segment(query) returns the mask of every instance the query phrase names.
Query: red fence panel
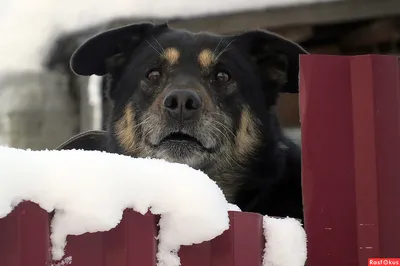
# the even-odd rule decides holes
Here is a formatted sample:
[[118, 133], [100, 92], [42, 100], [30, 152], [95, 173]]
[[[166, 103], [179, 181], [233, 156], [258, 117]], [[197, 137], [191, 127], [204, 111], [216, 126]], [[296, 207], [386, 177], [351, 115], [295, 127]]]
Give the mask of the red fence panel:
[[126, 209], [124, 213], [123, 218], [118, 226], [107, 232], [89, 233], [77, 236], [68, 236], [65, 257], [71, 257], [72, 261], [71, 265], [76, 266], [98, 265], [105, 266], [126, 266], [135, 265], [156, 266], [156, 256], [155, 258], [157, 244], [156, 237], [158, 233], [156, 225], [157, 217], [150, 214], [143, 215]]
[[[51, 262], [50, 227], [50, 215], [34, 203], [24, 202], [17, 207], [11, 214], [0, 220], [0, 264], [6, 266], [69, 266], [85, 266], [89, 265], [110, 266], [156, 266], [156, 260], [158, 227], [157, 229], [158, 217], [150, 214], [143, 215], [129, 210], [125, 211], [121, 223], [115, 228], [107, 232], [89, 233], [77, 236], [68, 236], [64, 260], [57, 262]], [[265, 240], [263, 233], [263, 217], [259, 214], [239, 212], [229, 212], [230, 220], [230, 229], [211, 241], [189, 246], [182, 246], [179, 252], [182, 266], [218, 266], [261, 266]]]
[[49, 216], [49, 214], [37, 205], [32, 203], [23, 203], [16, 207], [13, 212], [6, 217], [7, 218], [0, 219], [0, 265], [8, 266], [49, 265], [50, 259]]
[[254, 213], [234, 212], [229, 212], [230, 222], [230, 229], [226, 231], [221, 235], [217, 237], [212, 241], [190, 246], [183, 246], [180, 251], [182, 265], [195, 266], [202, 266], [206, 265], [215, 266], [261, 266], [263, 253], [265, 244], [265, 240], [263, 232], [263, 216]]
[[400, 257], [400, 215], [398, 211], [400, 204], [400, 70], [398, 57], [378, 55], [348, 56], [305, 55], [300, 57], [300, 109], [302, 129], [303, 169], [303, 190], [305, 217], [305, 224], [308, 240], [308, 266], [367, 265], [367, 259], [374, 257]]

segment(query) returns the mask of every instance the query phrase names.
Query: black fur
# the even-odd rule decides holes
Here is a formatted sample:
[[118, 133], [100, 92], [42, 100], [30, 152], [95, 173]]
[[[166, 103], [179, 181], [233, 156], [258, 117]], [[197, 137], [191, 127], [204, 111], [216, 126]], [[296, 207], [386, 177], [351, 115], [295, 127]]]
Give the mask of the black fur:
[[[151, 156], [188, 164], [205, 172], [221, 186], [230, 201], [236, 204], [244, 211], [284, 217], [288, 216], [303, 219], [301, 180], [301, 157], [300, 148], [283, 135], [274, 108], [279, 92], [297, 93], [298, 89], [299, 54], [306, 53], [301, 47], [267, 31], [255, 30], [235, 35], [224, 36], [207, 33], [194, 33], [170, 28], [167, 24], [157, 25], [141, 23], [110, 30], [95, 36], [82, 45], [71, 58], [71, 68], [77, 75], [105, 75], [109, 85], [109, 94], [114, 106], [107, 132], [89, 132], [59, 147], [61, 149], [81, 148], [90, 150], [95, 149], [141, 157]], [[183, 121], [171, 119], [161, 102], [172, 89], [189, 89], [195, 91], [202, 99], [202, 108], [193, 119]], [[213, 50], [217, 58], [210, 66], [200, 67], [198, 55], [205, 49]], [[177, 63], [166, 66], [160, 55], [171, 46], [179, 52]], [[197, 141], [163, 142], [165, 138], [178, 131], [188, 135]], [[145, 76], [154, 69], [161, 75], [149, 81]]]

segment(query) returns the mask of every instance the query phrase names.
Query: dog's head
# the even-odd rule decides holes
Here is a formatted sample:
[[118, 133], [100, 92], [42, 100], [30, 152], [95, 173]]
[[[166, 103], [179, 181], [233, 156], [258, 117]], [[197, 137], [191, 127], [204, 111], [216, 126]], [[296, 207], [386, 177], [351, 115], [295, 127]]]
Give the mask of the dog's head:
[[268, 121], [279, 92], [298, 92], [298, 55], [306, 52], [297, 45], [283, 38], [266, 31], [257, 30], [226, 36], [207, 33], [196, 33], [170, 28], [167, 24], [157, 25], [142, 23], [127, 26], [107, 31], [91, 38], [76, 51], [71, 60], [71, 68], [77, 75], [107, 75], [109, 84], [109, 95], [114, 105], [110, 125], [110, 130], [120, 153], [143, 157], [163, 158], [169, 161], [184, 163], [196, 168], [203, 168], [223, 162], [240, 163], [248, 160], [261, 144], [265, 135], [265, 128], [276, 121]]

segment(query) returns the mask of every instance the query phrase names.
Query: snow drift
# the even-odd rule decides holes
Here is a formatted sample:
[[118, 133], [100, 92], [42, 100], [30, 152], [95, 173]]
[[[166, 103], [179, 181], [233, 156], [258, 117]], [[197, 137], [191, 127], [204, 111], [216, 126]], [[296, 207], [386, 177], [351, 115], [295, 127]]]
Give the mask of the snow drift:
[[213, 239], [229, 228], [228, 205], [219, 187], [203, 173], [184, 165], [170, 163], [155, 159], [135, 159], [125, 156], [93, 151], [34, 151], [0, 147], [0, 218], [5, 216], [23, 200], [29, 200], [38, 204], [48, 212], [56, 211], [52, 223], [52, 233], [51, 238], [53, 246], [52, 254], [55, 260], [62, 259], [67, 235], [78, 235], [88, 232], [107, 231], [115, 227], [119, 223], [126, 208], [131, 208], [144, 215], [149, 209], [153, 214], [160, 214], [159, 249], [165, 256], [160, 258], [161, 263], [169, 254], [174, 255], [181, 245], [189, 245]]

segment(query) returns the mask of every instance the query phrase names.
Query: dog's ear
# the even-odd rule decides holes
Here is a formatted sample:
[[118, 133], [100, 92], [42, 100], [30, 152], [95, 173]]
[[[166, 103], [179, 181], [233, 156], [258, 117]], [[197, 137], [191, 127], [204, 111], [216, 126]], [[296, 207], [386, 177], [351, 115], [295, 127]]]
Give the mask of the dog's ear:
[[132, 49], [140, 43], [150, 31], [154, 29], [155, 25], [151, 23], [141, 23], [137, 24], [133, 24], [109, 30], [101, 33], [91, 38], [81, 45], [73, 54], [70, 61], [70, 67], [77, 75], [88, 76], [95, 74], [101, 76], [108, 73], [110, 65], [116, 64], [121, 60], [126, 49]]
[[272, 82], [280, 89], [276, 92], [298, 93], [299, 54], [308, 54], [305, 50], [297, 44], [286, 39], [280, 36], [270, 32], [262, 30], [252, 30], [235, 36], [235, 42], [238, 41], [240, 45], [242, 45], [256, 62], [259, 70], [259, 74], [266, 83], [264, 85], [268, 86]]

